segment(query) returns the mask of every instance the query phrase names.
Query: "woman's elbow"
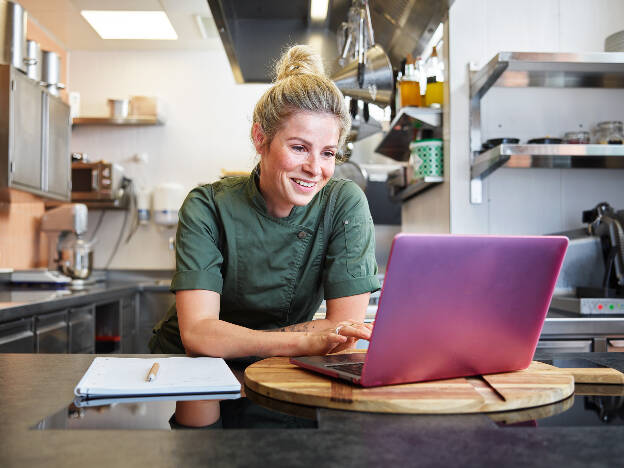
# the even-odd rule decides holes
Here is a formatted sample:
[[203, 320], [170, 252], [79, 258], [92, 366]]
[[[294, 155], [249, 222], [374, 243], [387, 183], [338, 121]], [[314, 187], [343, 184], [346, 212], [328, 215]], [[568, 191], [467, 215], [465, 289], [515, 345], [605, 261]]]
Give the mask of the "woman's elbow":
[[202, 322], [200, 327], [198, 324], [193, 327], [180, 327], [180, 335], [182, 343], [187, 354], [193, 356], [199, 356], [197, 355], [216, 357], [220, 357], [211, 344], [215, 344], [213, 333], [214, 326], [217, 325], [218, 320], [208, 320]]

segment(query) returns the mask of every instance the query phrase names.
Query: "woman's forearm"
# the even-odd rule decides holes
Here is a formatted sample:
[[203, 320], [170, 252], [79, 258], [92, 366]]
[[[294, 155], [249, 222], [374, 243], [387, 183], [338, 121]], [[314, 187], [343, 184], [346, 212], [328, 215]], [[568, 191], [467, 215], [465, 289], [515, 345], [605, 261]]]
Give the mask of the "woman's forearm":
[[264, 331], [271, 332], [308, 332], [317, 330], [321, 330], [331, 328], [336, 326], [336, 322], [326, 319], [319, 319], [300, 323], [276, 329], [270, 329]]
[[265, 357], [270, 356], [293, 356], [301, 353], [305, 333], [273, 333], [269, 334], [264, 332], [250, 329], [217, 319], [204, 319], [194, 324], [193, 328], [181, 334], [184, 346], [188, 354], [228, 358], [251, 356]]

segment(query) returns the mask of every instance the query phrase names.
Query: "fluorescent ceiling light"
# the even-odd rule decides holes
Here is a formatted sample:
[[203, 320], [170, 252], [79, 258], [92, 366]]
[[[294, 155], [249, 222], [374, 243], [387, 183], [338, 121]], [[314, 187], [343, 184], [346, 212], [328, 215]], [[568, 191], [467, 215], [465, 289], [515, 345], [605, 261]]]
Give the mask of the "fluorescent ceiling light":
[[319, 21], [323, 21], [326, 19], [328, 10], [328, 4], [329, 0], [311, 0], [310, 7], [310, 16], [312, 20]]
[[92, 10], [82, 10], [81, 14], [91, 26], [92, 26], [102, 39], [136, 39], [159, 40], [176, 40], [178, 37], [167, 16], [164, 11], [120, 11], [106, 10], [102, 11]]

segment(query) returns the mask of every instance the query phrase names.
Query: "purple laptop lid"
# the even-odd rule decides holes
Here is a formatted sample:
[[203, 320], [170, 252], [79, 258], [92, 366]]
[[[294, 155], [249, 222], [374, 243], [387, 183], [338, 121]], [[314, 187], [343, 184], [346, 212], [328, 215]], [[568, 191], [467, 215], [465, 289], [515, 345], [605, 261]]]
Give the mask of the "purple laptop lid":
[[398, 234], [394, 239], [361, 384], [365, 386], [409, 382], [502, 372], [526, 368], [532, 359], [568, 243], [565, 237], [538, 237]]

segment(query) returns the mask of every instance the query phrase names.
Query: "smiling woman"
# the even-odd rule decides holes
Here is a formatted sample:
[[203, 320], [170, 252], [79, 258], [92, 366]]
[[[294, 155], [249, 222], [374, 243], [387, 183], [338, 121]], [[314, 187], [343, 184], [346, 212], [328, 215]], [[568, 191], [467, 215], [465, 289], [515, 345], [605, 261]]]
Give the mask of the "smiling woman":
[[[176, 247], [176, 271], [170, 287], [176, 295], [176, 304], [156, 327], [149, 347], [156, 353], [182, 353], [223, 357], [313, 355], [339, 351], [352, 347], [358, 339], [368, 339], [372, 328], [363, 321], [370, 293], [379, 289], [374, 248], [374, 230], [366, 198], [360, 188], [349, 180], [332, 178], [337, 158], [350, 126], [350, 118], [340, 91], [324, 74], [320, 57], [304, 46], [295, 46], [286, 52], [276, 67], [276, 81], [255, 106], [251, 137], [261, 160], [250, 176], [230, 178], [194, 189], [188, 196], [180, 210]], [[326, 319], [311, 320], [324, 297], [327, 301]]]

